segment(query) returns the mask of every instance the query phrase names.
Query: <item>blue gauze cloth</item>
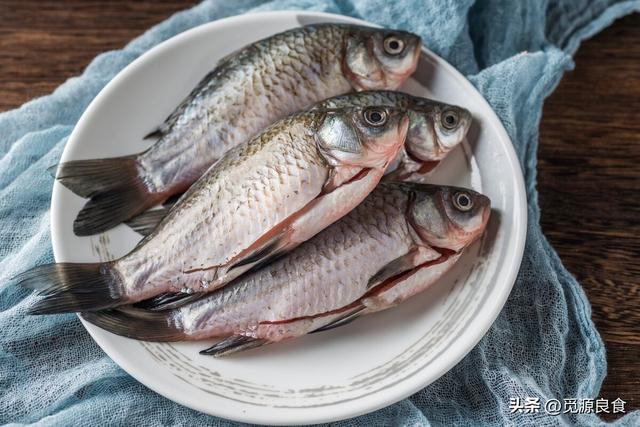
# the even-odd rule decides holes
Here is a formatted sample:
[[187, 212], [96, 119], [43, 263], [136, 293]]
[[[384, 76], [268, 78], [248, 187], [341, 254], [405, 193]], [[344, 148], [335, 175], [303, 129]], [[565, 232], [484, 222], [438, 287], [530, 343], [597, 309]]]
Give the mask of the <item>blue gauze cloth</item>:
[[[81, 114], [100, 89], [125, 66], [153, 46], [189, 28], [224, 17], [250, 11], [288, 9], [318, 10], [358, 17], [383, 26], [408, 30], [420, 35], [425, 45], [464, 73], [492, 105], [510, 135], [525, 173], [529, 216], [525, 254], [515, 287], [496, 322], [475, 349], [447, 374], [415, 395], [391, 406], [336, 425], [470, 425], [604, 425], [595, 414], [550, 416], [541, 411], [536, 414], [510, 413], [509, 402], [511, 397], [552, 399], [596, 397], [606, 372], [605, 350], [590, 317], [590, 306], [581, 288], [565, 268], [541, 232], [535, 182], [536, 151], [542, 103], [573, 63], [571, 58], [580, 43], [621, 16], [640, 9], [639, 1], [590, 0], [536, 0], [520, 1], [426, 0], [371, 1], [287, 0], [267, 1], [206, 1], [189, 10], [176, 14], [120, 50], [99, 55], [80, 77], [70, 79], [52, 94], [0, 115], [0, 423], [52, 425], [229, 425], [234, 424], [187, 409], [149, 390], [125, 373], [100, 350], [73, 314], [42, 317], [24, 315], [33, 298], [28, 291], [7, 284], [9, 278], [36, 265], [53, 261], [50, 239], [49, 205], [53, 180], [45, 169], [58, 161], [68, 137]], [[636, 411], [618, 420], [617, 425], [640, 425], [640, 412]]]

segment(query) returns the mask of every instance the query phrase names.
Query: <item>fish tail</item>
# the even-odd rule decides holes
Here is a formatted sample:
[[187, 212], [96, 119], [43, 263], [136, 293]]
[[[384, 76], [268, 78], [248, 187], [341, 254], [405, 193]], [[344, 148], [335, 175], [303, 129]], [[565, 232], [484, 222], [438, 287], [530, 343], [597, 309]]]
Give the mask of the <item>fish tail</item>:
[[123, 295], [120, 277], [112, 267], [112, 263], [55, 263], [36, 267], [18, 275], [14, 280], [19, 285], [26, 288], [37, 290], [41, 298], [29, 310], [29, 314], [47, 314], [73, 312], [104, 309], [122, 304]]
[[149, 341], [178, 341], [187, 339], [187, 335], [182, 330], [172, 316], [173, 311], [154, 312], [128, 307], [111, 310], [82, 313], [82, 317], [89, 322], [112, 333], [130, 338]]
[[74, 231], [76, 235], [83, 236], [94, 234], [108, 230], [156, 204], [158, 198], [150, 191], [145, 177], [141, 175], [136, 155], [115, 158], [84, 160], [66, 162], [59, 165], [56, 177], [63, 185], [82, 197], [90, 198], [78, 215], [74, 222]]

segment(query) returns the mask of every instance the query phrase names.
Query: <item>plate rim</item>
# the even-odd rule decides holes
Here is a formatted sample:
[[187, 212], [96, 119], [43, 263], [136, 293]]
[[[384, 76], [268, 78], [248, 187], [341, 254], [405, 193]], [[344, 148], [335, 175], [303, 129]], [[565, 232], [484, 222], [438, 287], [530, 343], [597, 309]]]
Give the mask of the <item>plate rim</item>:
[[[235, 421], [275, 425], [310, 424], [337, 421], [362, 415], [393, 404], [413, 394], [439, 378], [460, 362], [478, 343], [486, 334], [503, 308], [516, 280], [524, 254], [528, 218], [526, 192], [522, 170], [510, 137], [494, 110], [478, 90], [454, 67], [435, 53], [423, 47], [434, 59], [468, 91], [477, 95], [480, 105], [486, 112], [487, 122], [499, 136], [499, 143], [505, 151], [509, 165], [514, 172], [514, 187], [517, 193], [513, 199], [513, 226], [515, 230], [515, 249], [510, 256], [509, 269], [501, 274], [506, 284], [494, 298], [495, 304], [482, 314], [485, 321], [474, 325], [476, 331], [472, 339], [454, 341], [451, 345], [457, 345], [462, 348], [445, 362], [445, 367], [436, 374], [419, 372], [390, 388], [344, 404], [336, 404], [323, 408], [320, 415], [311, 408], [289, 409], [279, 412], [285, 418], [274, 416], [267, 418], [252, 415], [252, 411], [227, 411], [224, 406], [216, 407], [214, 411], [203, 403], [179, 394], [172, 394], [161, 380], [143, 375], [132, 362], [114, 348], [111, 342], [98, 339], [94, 334], [94, 326], [87, 323], [79, 316], [81, 322], [92, 338], [111, 359], [136, 380], [160, 395], [182, 405], [206, 414]], [[147, 61], [163, 53], [174, 45], [221, 24], [242, 24], [260, 17], [285, 19], [302, 15], [314, 19], [332, 21], [340, 20], [362, 25], [378, 26], [369, 22], [343, 15], [321, 12], [293, 10], [254, 12], [223, 18], [196, 26], [159, 43], [141, 55], [121, 70], [101, 89], [82, 114], [69, 137], [61, 157], [61, 162], [69, 156], [70, 147], [76, 144], [77, 135], [88, 119], [110, 93], [112, 88]], [[51, 202], [51, 234], [54, 258], [59, 263], [63, 251], [62, 234], [57, 224], [61, 221], [62, 209], [58, 207], [63, 190], [62, 185], [55, 181]]]

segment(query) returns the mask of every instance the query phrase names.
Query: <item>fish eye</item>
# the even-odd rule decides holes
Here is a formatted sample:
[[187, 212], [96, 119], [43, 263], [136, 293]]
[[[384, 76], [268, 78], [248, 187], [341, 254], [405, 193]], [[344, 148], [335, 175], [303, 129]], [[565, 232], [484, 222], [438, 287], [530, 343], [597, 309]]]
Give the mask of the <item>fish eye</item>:
[[459, 122], [459, 116], [457, 112], [453, 110], [446, 110], [442, 115], [441, 122], [443, 127], [449, 130], [451, 130], [457, 127]]
[[403, 50], [405, 46], [404, 41], [396, 36], [391, 35], [384, 39], [384, 50], [387, 54], [392, 55], [396, 55], [400, 54]]
[[473, 207], [473, 201], [470, 195], [465, 192], [461, 191], [454, 194], [453, 199], [453, 203], [454, 207], [460, 211], [465, 212], [470, 211]]
[[387, 112], [381, 108], [371, 107], [373, 108], [368, 108], [364, 110], [363, 116], [366, 123], [372, 126], [378, 127], [384, 125], [387, 120]]

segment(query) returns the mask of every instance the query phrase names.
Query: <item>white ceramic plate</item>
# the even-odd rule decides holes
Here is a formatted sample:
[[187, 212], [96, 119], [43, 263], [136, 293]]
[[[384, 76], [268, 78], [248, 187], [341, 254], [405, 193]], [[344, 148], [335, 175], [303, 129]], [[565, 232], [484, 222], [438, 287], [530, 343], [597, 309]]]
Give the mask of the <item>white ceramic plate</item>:
[[[468, 142], [454, 151], [437, 170], [433, 182], [473, 187], [490, 197], [494, 208], [489, 227], [482, 240], [473, 245], [452, 271], [430, 289], [397, 308], [366, 317], [347, 326], [222, 359], [198, 355], [198, 351], [209, 346], [210, 342], [161, 344], [140, 342], [114, 335], [84, 322], [92, 337], [116, 363], [149, 388], [181, 404], [209, 414], [243, 422], [271, 424], [306, 424], [332, 421], [364, 414], [407, 397], [437, 379], [464, 357], [484, 335], [500, 311], [514, 282], [523, 253], [526, 223], [526, 202], [521, 170], [507, 134], [491, 108], [469, 82], [450, 65], [427, 50], [414, 79], [405, 86], [406, 91], [464, 106], [472, 112], [475, 120]], [[69, 139], [61, 160], [110, 157], [140, 152], [149, 145], [141, 137], [156, 127], [220, 58], [246, 44], [298, 25], [319, 22], [363, 22], [335, 15], [297, 12], [254, 13], [218, 21], [187, 31], [159, 45], [129, 65], [104, 88], [86, 110]], [[140, 236], [123, 225], [101, 235], [83, 238], [73, 235], [72, 223], [85, 201], [57, 183], [52, 196], [52, 239], [56, 261], [93, 262], [121, 257], [134, 247]]]

